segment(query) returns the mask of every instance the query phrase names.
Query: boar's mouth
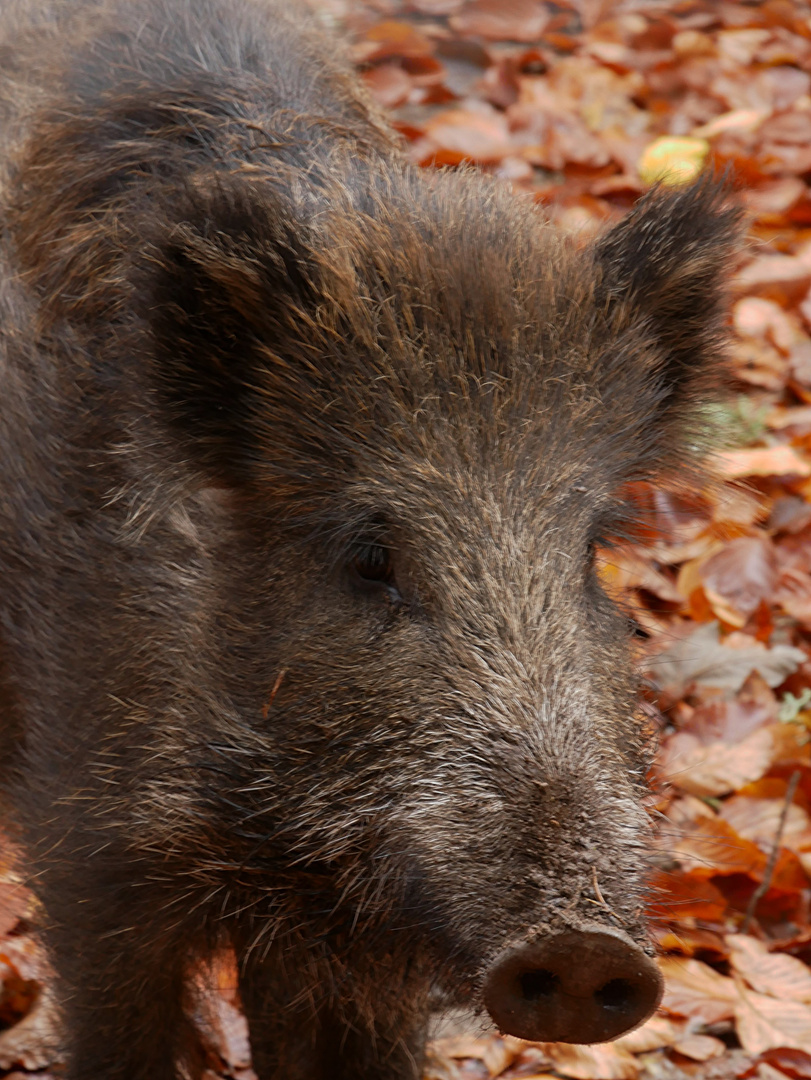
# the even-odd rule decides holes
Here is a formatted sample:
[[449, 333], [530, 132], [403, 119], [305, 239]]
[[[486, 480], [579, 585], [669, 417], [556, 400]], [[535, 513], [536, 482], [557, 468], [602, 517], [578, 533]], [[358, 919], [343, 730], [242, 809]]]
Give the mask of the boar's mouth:
[[623, 932], [603, 926], [584, 926], [530, 939], [508, 948], [496, 957], [484, 975], [483, 1002], [491, 1017], [501, 1031], [530, 1041], [588, 1043], [609, 1041], [640, 1025], [655, 1011], [663, 993], [663, 979], [655, 962]]

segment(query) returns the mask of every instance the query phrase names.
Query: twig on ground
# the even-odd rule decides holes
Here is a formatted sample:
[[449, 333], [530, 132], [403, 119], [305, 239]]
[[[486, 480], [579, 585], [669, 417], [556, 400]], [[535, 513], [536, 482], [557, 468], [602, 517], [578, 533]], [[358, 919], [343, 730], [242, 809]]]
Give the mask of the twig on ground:
[[750, 898], [740, 932], [747, 933], [758, 904], [768, 891], [770, 887], [789, 810], [798, 786], [801, 774], [799, 770], [795, 770], [791, 776], [786, 791], [784, 803], [776, 830], [772, 848], [764, 873], [763, 879]]

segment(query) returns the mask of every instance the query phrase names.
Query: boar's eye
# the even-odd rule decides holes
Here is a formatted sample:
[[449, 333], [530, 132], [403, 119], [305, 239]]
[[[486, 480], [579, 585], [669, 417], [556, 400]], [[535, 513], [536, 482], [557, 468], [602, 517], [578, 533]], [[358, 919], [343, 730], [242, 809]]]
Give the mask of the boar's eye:
[[398, 604], [402, 602], [402, 597], [396, 582], [393, 559], [391, 550], [379, 542], [368, 542], [357, 548], [349, 564], [350, 581], [356, 590], [364, 592], [379, 592], [385, 594], [390, 601]]

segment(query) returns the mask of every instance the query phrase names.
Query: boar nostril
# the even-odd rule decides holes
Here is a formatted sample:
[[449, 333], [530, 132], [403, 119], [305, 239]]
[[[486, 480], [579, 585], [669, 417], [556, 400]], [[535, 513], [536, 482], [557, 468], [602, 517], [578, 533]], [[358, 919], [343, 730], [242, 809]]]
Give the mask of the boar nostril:
[[523, 997], [528, 1001], [536, 1001], [545, 996], [552, 995], [557, 992], [559, 985], [559, 978], [553, 973], [543, 969], [523, 973], [518, 977]]
[[643, 1023], [657, 1007], [662, 993], [662, 979], [657, 965], [623, 932], [603, 927], [584, 927], [537, 938], [506, 950], [491, 966], [486, 976], [483, 989], [484, 1005], [502, 1031], [530, 1041], [589, 1043], [608, 1041]]
[[595, 998], [604, 1009], [625, 1012], [633, 1010], [637, 996], [634, 985], [625, 979], [613, 979], [595, 992]]

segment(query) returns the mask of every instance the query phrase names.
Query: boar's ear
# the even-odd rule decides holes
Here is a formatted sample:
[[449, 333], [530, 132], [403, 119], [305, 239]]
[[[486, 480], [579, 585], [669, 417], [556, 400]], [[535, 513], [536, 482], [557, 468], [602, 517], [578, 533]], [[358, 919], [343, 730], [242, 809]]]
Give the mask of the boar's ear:
[[733, 255], [743, 235], [743, 215], [741, 209], [729, 201], [729, 186], [706, 175], [693, 185], [673, 191], [654, 189], [617, 225], [596, 242], [596, 258], [600, 273], [598, 299], [616, 331], [633, 330], [634, 324], [642, 324], [654, 340], [653, 370], [640, 371], [656, 403], [651, 420], [679, 422], [686, 406], [717, 387], [722, 380], [722, 367], [716, 353], [722, 341], [725, 288]]
[[256, 403], [267, 367], [267, 350], [288, 356], [300, 337], [295, 327], [316, 303], [315, 267], [307, 243], [307, 229], [281, 201], [258, 200], [247, 185], [218, 182], [208, 194], [194, 189], [182, 203], [170, 207], [164, 223], [152, 232], [135, 291], [143, 297], [142, 311], [151, 335], [150, 391], [173, 431], [179, 436], [190, 458], [202, 466], [212, 481], [233, 484], [245, 477], [253, 456]]

